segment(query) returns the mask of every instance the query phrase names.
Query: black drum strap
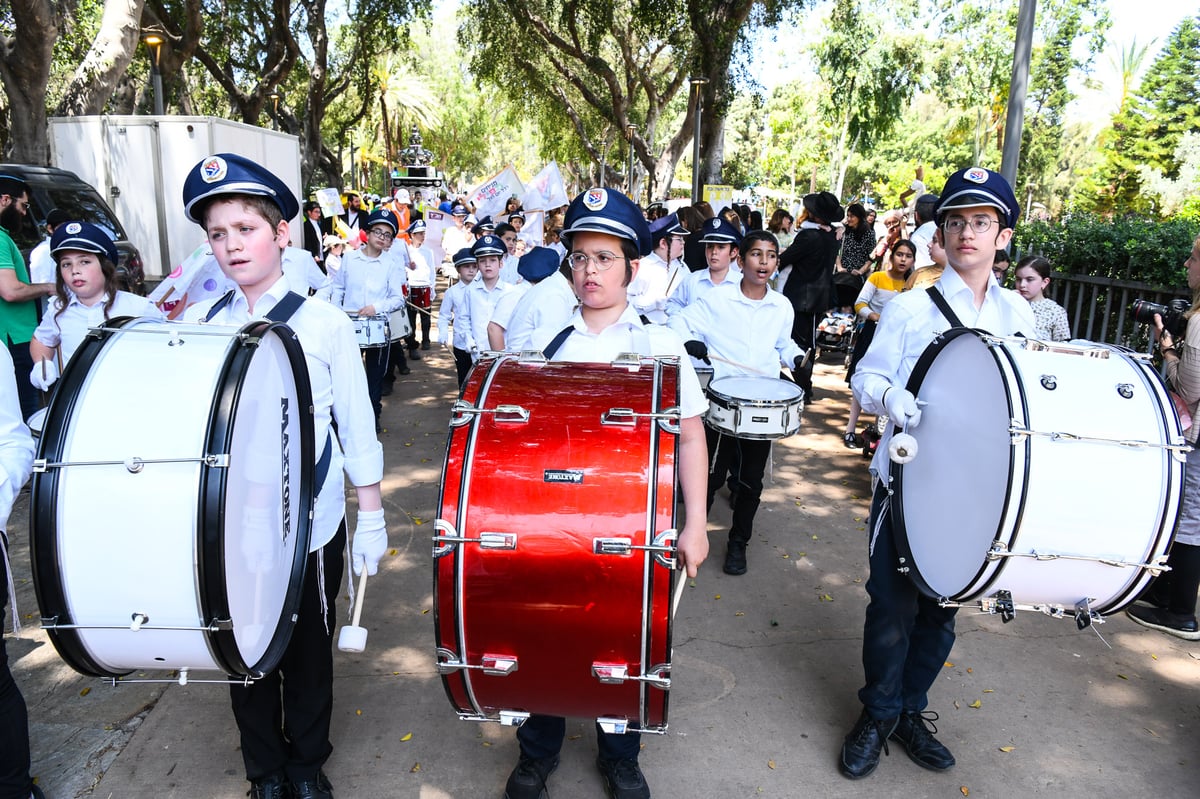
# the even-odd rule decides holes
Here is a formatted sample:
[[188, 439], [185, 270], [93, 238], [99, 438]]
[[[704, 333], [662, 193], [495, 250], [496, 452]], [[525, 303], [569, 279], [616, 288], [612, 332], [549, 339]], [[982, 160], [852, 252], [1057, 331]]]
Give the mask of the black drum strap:
[[947, 320], [951, 323], [952, 327], [964, 327], [964, 326], [940, 291], [934, 286], [929, 286], [926, 290], [932, 301]]
[[230, 290], [217, 301], [203, 319], [203, 323], [208, 323], [232, 300], [235, 295], [234, 291]]
[[552, 360], [553, 357], [569, 337], [575, 330], [574, 325], [567, 327], [558, 333], [544, 349], [543, 354], [547, 360]]
[[265, 316], [266, 319], [273, 322], [287, 322], [301, 306], [305, 301], [306, 298], [294, 292], [289, 291]]

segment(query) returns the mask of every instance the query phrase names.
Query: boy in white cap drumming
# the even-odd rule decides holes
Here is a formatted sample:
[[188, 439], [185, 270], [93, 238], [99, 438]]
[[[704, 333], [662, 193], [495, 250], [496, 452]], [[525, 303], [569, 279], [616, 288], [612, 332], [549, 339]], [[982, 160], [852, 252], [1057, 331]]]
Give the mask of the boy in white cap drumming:
[[[1035, 324], [1029, 304], [1016, 293], [999, 287], [991, 271], [995, 252], [1008, 244], [1020, 211], [1010, 185], [999, 173], [973, 166], [949, 177], [936, 208], [935, 242], [945, 248], [949, 267], [929, 289], [901, 293], [883, 309], [873, 341], [851, 379], [852, 389], [866, 412], [888, 414], [893, 425], [906, 429], [918, 426], [922, 412], [906, 385], [915, 363], [935, 337], [952, 327], [980, 328], [996, 335], [1034, 334]], [[920, 593], [913, 582], [900, 572], [889, 499], [889, 429], [880, 442], [871, 465], [875, 486], [868, 529], [870, 575], [866, 586], [869, 598], [864, 628], [863, 659], [866, 683], [858, 695], [864, 707], [858, 722], [845, 739], [839, 763], [840, 773], [853, 780], [873, 773], [888, 738], [899, 742], [919, 766], [941, 772], [956, 764], [951, 752], [934, 737], [936, 714], [926, 720], [927, 694], [953, 647], [955, 608], [940, 607], [937, 601]]]
[[[593, 187], [574, 199], [567, 211], [562, 237], [569, 243], [567, 260], [581, 304], [566, 328], [543, 327], [534, 332], [533, 342], [550, 360], [610, 362], [622, 353], [678, 357], [680, 365], [679, 384], [681, 414], [679, 448], [679, 481], [683, 492], [686, 518], [677, 542], [677, 558], [692, 577], [709, 552], [703, 498], [708, 461], [701, 415], [708, 407], [678, 336], [663, 326], [643, 324], [627, 300], [627, 287], [637, 274], [640, 260], [651, 251], [650, 231], [639, 208], [621, 192]], [[565, 718], [534, 714], [517, 729], [521, 757], [506, 785], [506, 799], [539, 799], [545, 795], [547, 779], [557, 766], [565, 729]], [[637, 733], [606, 734], [597, 726], [599, 753], [597, 764], [610, 795], [616, 799], [648, 799], [650, 792], [638, 763], [641, 736]]]
[[332, 643], [336, 622], [335, 607], [346, 545], [344, 474], [355, 487], [359, 511], [350, 553], [354, 573], [375, 574], [388, 544], [380, 488], [383, 469], [383, 451], [371, 426], [371, 411], [353, 327], [347, 315], [328, 304], [290, 292], [282, 270], [281, 253], [289, 238], [288, 221], [298, 212], [298, 203], [289, 188], [267, 169], [239, 155], [224, 153], [206, 157], [189, 172], [182, 191], [186, 215], [204, 229], [220, 268], [237, 287], [220, 298], [196, 304], [186, 311], [186, 320], [239, 327], [254, 319], [285, 321], [303, 348], [313, 397], [316, 447], [322, 453], [317, 466], [318, 483], [309, 554], [298, 613], [290, 642], [276, 670], [249, 684], [230, 687], [251, 799], [332, 799], [332, 787], [321, 768], [333, 750], [328, 736], [332, 711]]

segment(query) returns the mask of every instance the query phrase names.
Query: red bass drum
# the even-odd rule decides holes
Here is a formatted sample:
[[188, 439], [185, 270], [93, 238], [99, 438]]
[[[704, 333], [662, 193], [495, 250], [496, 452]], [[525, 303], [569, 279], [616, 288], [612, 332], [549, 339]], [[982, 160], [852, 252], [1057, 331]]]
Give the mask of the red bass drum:
[[671, 665], [671, 599], [675, 584], [675, 469], [678, 438], [678, 364], [673, 360], [638, 358], [611, 364], [549, 363], [505, 355], [479, 360], [453, 409], [434, 546], [434, 602], [438, 669], [448, 696], [461, 718], [519, 724], [532, 714], [595, 718], [606, 731], [666, 732]]

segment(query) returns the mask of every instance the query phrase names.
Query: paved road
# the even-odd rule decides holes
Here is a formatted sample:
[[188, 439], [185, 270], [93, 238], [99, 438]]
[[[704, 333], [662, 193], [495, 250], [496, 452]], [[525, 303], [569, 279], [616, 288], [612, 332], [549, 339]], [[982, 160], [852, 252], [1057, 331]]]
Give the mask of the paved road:
[[[645, 737], [643, 764], [658, 799], [745, 797], [858, 797], [867, 789], [880, 796], [1073, 797], [1187, 796], [1200, 784], [1200, 646], [1168, 638], [1116, 617], [1096, 631], [1077, 632], [1073, 623], [1024, 614], [1010, 624], [966, 610], [959, 614], [959, 640], [930, 698], [943, 739], [955, 753], [959, 765], [947, 775], [922, 771], [895, 746], [876, 774], [861, 784], [844, 780], [834, 767], [841, 739], [858, 714], [868, 478], [865, 459], [842, 448], [840, 437], [848, 396], [836, 362], [816, 368], [822, 399], [808, 407], [802, 433], [777, 445], [745, 577], [726, 577], [719, 568], [730, 511], [720, 496], [709, 519], [714, 554], [686, 593], [674, 626], [675, 652], [669, 734]], [[369, 590], [364, 622], [371, 632], [363, 655], [337, 654], [332, 758], [326, 767], [340, 797], [498, 797], [517, 752], [512, 729], [457, 720], [433, 667], [430, 549], [449, 405], [455, 395], [452, 358], [436, 349], [397, 386], [384, 411], [387, 470], [383, 486], [394, 548]], [[174, 684], [109, 686], [69, 671], [38, 628], [28, 560], [26, 495], [12, 516], [19, 606], [27, 627], [8, 645], [15, 673], [30, 705], [35, 774], [48, 797], [242, 797], [246, 791], [235, 729], [223, 686]], [[570, 722], [561, 768], [550, 781], [553, 797], [601, 797], [590, 722]], [[1119, 475], [1109, 485], [1072, 488], [1070, 501], [1081, 502], [1095, 491], [1120, 491]]]

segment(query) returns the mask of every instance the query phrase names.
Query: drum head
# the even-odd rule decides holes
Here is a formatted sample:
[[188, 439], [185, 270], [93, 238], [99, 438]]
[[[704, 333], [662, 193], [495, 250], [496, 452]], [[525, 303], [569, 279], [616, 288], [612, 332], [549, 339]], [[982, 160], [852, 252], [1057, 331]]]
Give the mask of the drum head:
[[802, 390], [792, 382], [773, 377], [748, 375], [737, 375], [717, 378], [709, 383], [709, 392], [714, 395], [726, 398], [754, 401], [787, 402], [801, 398]]
[[211, 451], [230, 452], [221, 498], [209, 491], [208, 511], [218, 504], [219, 516], [208, 513], [202, 534], [208, 546], [220, 539], [224, 591], [238, 658], [251, 675], [273, 670], [289, 641], [300, 594], [311, 533], [309, 515], [313, 495], [311, 466], [315, 461], [307, 370], [300, 355], [298, 380], [291, 329], [276, 325], [264, 331], [257, 346], [244, 348], [245, 364], [232, 364], [245, 369], [239, 385], [229, 381], [214, 405]]
[[907, 387], [924, 405], [919, 425], [909, 432], [918, 440], [918, 455], [908, 464], [890, 466], [893, 480], [892, 514], [896, 545], [918, 587], [929, 596], [955, 598], [984, 568], [986, 555], [996, 537], [1011, 484], [1013, 449], [1009, 429], [1013, 411], [1009, 387], [995, 354], [973, 330], [952, 330], [928, 347], [913, 370]]

